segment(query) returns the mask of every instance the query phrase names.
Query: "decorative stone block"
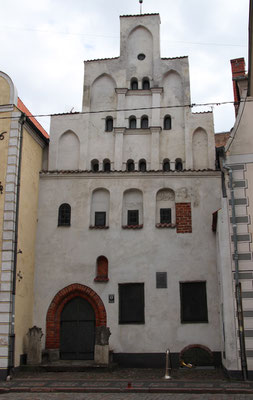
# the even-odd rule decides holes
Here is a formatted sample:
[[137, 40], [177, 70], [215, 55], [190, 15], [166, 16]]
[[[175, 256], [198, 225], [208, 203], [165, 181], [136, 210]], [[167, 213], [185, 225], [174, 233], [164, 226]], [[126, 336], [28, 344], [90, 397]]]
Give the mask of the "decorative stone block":
[[42, 359], [41, 346], [41, 339], [43, 335], [42, 330], [41, 328], [34, 326], [30, 328], [28, 333], [27, 334], [28, 339], [27, 352], [27, 364], [30, 365], [36, 365], [40, 364]]

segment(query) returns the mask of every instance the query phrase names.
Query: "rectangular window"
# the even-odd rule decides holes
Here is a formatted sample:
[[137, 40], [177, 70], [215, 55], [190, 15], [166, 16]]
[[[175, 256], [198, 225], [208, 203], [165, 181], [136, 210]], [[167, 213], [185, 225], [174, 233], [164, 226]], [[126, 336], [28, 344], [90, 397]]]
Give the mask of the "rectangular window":
[[128, 284], [119, 284], [119, 324], [144, 324], [144, 283], [130, 283]]
[[156, 288], [167, 288], [167, 272], [156, 272]]
[[95, 212], [95, 226], [105, 226], [106, 224], [106, 212]]
[[185, 282], [180, 284], [181, 309], [181, 323], [189, 323], [208, 322], [207, 300], [206, 291], [206, 282]]
[[127, 222], [128, 226], [131, 225], [139, 225], [139, 210], [128, 210], [128, 220]]
[[161, 208], [160, 211], [160, 223], [171, 223], [171, 208]]

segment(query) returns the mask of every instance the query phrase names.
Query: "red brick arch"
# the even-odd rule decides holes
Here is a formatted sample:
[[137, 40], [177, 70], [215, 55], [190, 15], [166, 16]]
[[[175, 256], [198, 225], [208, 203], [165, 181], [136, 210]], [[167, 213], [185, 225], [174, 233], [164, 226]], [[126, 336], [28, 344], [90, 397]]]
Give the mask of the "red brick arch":
[[90, 288], [84, 285], [79, 284], [75, 283], [68, 286], [59, 291], [55, 296], [52, 301], [48, 309], [46, 320], [46, 349], [58, 349], [60, 346], [60, 319], [61, 313], [66, 303], [75, 297], [81, 297], [89, 302], [93, 308], [95, 313], [96, 325], [97, 327], [102, 326], [106, 326], [106, 312], [105, 307], [100, 297]]

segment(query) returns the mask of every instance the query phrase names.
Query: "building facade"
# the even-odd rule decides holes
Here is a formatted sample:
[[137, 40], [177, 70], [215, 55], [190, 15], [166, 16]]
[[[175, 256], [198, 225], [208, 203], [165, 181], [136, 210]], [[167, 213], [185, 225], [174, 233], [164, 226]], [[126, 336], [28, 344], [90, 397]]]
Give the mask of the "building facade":
[[120, 17], [120, 56], [112, 59], [93, 60], [85, 62], [82, 112], [52, 117], [51, 122], [48, 164], [40, 176], [40, 185], [35, 275], [33, 324], [43, 329], [43, 348], [50, 359], [93, 359], [100, 363], [107, 363], [110, 350], [115, 360], [124, 365], [161, 365], [166, 349], [170, 348], [176, 366], [185, 349], [193, 348], [205, 351], [216, 364], [219, 360], [221, 349], [218, 286], [215, 236], [211, 229], [212, 213], [220, 207], [220, 172], [215, 170], [215, 151], [212, 113], [192, 113], [191, 108], [188, 57], [160, 58], [160, 18], [158, 14], [124, 16]]

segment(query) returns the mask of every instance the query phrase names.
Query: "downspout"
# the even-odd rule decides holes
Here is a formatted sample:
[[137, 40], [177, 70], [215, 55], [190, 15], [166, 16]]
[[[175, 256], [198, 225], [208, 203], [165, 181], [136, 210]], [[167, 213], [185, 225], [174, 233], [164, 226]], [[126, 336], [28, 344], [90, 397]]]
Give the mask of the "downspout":
[[240, 353], [242, 373], [243, 380], [247, 380], [248, 377], [247, 362], [245, 343], [245, 339], [244, 324], [242, 304], [241, 288], [241, 284], [239, 281], [239, 263], [238, 250], [237, 233], [237, 229], [235, 209], [234, 187], [233, 178], [233, 170], [224, 163], [223, 162], [223, 167], [228, 170], [229, 176], [229, 184], [231, 197], [232, 219], [233, 236], [234, 250], [235, 276], [235, 293], [237, 309], [237, 314], [239, 333]]
[[26, 120], [26, 116], [22, 112], [19, 120], [20, 128], [19, 146], [18, 165], [17, 175], [16, 196], [15, 221], [14, 234], [14, 252], [13, 269], [12, 284], [11, 305], [10, 309], [11, 317], [10, 331], [9, 338], [8, 371], [8, 376], [12, 368], [14, 368], [14, 361], [15, 339], [15, 305], [16, 283], [17, 257], [18, 251], [18, 237], [19, 215], [20, 191], [21, 167], [22, 155], [23, 133], [23, 126]]

